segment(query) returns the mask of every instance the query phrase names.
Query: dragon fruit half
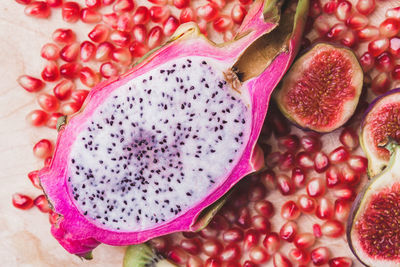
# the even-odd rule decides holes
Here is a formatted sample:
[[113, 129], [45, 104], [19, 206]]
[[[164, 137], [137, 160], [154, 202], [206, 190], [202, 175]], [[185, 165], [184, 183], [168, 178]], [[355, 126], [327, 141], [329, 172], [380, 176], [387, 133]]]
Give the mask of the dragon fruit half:
[[[283, 4], [273, 0], [267, 1], [256, 0], [244, 21], [234, 42], [218, 46], [201, 36], [197, 27], [191, 24], [187, 24], [178, 29], [171, 41], [154, 52], [126, 74], [93, 88], [80, 112], [69, 118], [67, 123], [61, 127], [53, 160], [50, 166], [39, 173], [42, 186], [55, 212], [60, 215], [59, 220], [52, 227], [52, 233], [64, 248], [71, 253], [86, 257], [99, 243], [118, 245], [142, 243], [154, 237], [178, 231], [194, 231], [198, 227], [195, 223], [202, 211], [223, 196], [244, 176], [261, 168], [263, 161], [262, 152], [256, 149], [256, 144], [266, 113], [271, 93], [292, 61], [297, 51], [308, 7], [308, 0]], [[278, 26], [280, 15], [285, 17]]]

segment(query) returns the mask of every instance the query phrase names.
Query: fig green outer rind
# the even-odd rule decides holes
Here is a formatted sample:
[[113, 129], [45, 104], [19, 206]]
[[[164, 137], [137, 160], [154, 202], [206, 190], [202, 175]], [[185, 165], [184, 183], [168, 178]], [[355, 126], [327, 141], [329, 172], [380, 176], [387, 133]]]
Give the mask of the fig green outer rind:
[[371, 259], [363, 250], [359, 244], [355, 227], [356, 222], [360, 217], [365, 209], [369, 205], [371, 195], [386, 187], [391, 187], [394, 182], [400, 182], [400, 145], [395, 145], [393, 142], [388, 145], [392, 147], [389, 149], [393, 151], [388, 165], [386, 169], [366, 184], [362, 191], [358, 194], [352, 205], [350, 213], [347, 222], [346, 234], [349, 246], [352, 252], [363, 265], [372, 267], [377, 266], [394, 267], [400, 265], [400, 262], [391, 262], [384, 260]]
[[397, 88], [390, 91], [385, 94], [378, 97], [370, 104], [363, 117], [364, 117], [361, 126], [361, 133], [359, 138], [361, 147], [365, 154], [368, 160], [368, 167], [367, 171], [369, 177], [373, 177], [377, 175], [385, 168], [388, 163], [388, 161], [380, 157], [374, 153], [374, 148], [373, 137], [369, 135], [368, 126], [370, 116], [379, 116], [379, 109], [385, 105], [385, 104], [392, 103], [393, 99], [390, 98], [398, 98], [397, 102], [400, 102], [400, 88]]
[[[362, 91], [363, 81], [363, 72], [359, 62], [353, 51], [346, 47], [328, 43], [317, 43], [309, 50], [297, 59], [283, 79], [280, 85], [273, 95], [283, 115], [296, 126], [304, 130], [310, 130], [323, 133], [331, 132], [344, 125], [351, 117], [355, 111]], [[286, 107], [284, 103], [284, 99], [288, 92], [292, 87], [293, 84], [297, 83], [304, 69], [305, 70], [310, 66], [310, 62], [315, 54], [316, 54], [323, 49], [332, 49], [339, 50], [347, 55], [347, 58], [352, 61], [352, 70], [353, 68], [352, 83], [356, 91], [354, 98], [350, 101], [345, 102], [342, 111], [343, 115], [340, 121], [333, 125], [326, 127], [315, 127], [302, 121], [302, 119], [291, 113]]]
[[139, 244], [135, 245], [128, 246], [125, 252], [123, 263], [123, 267], [176, 267], [176, 265], [165, 259], [159, 257], [148, 244]]

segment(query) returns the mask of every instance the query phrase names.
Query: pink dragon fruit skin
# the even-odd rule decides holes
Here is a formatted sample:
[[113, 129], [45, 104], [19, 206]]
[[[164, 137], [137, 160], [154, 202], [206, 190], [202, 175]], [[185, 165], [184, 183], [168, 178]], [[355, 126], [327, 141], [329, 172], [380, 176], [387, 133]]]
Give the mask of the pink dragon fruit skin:
[[177, 58], [194, 57], [200, 57], [224, 64], [226, 70], [231, 69], [240, 57], [250, 46], [255, 40], [274, 29], [277, 25], [273, 18], [271, 23], [263, 19], [266, 13], [279, 16], [276, 10], [275, 2], [256, 0], [246, 17], [236, 40], [223, 46], [216, 46], [200, 35], [197, 28], [190, 24], [181, 26], [175, 34], [173, 40], [154, 52], [131, 70], [122, 76], [100, 84], [91, 90], [81, 111], [68, 119], [68, 123], [60, 130], [53, 159], [51, 165], [41, 171], [39, 175], [41, 184], [45, 193], [55, 212], [61, 216], [57, 223], [52, 226], [52, 234], [68, 252], [82, 256], [88, 253], [99, 244], [103, 243], [116, 246], [142, 243], [152, 238], [178, 231], [195, 231], [198, 226], [194, 224], [202, 211], [220, 198], [234, 186], [240, 179], [249, 174], [260, 169], [263, 165], [263, 153], [257, 148], [256, 143], [264, 121], [271, 93], [288, 68], [297, 52], [304, 24], [304, 19], [308, 9], [308, 0], [300, 0], [297, 7], [293, 30], [286, 42], [285, 49], [281, 49], [260, 75], [242, 82], [238, 89], [244, 96], [248, 95], [251, 114], [247, 139], [240, 154], [236, 155], [237, 159], [236, 163], [216, 186], [201, 199], [185, 210], [177, 214], [174, 218], [135, 231], [110, 229], [99, 224], [94, 219], [84, 215], [74, 198], [69, 184], [68, 177], [72, 171], [68, 168], [69, 156], [80, 132], [86, 129], [85, 123], [92, 117], [98, 107], [117, 89], [136, 78], [141, 77], [152, 70]]

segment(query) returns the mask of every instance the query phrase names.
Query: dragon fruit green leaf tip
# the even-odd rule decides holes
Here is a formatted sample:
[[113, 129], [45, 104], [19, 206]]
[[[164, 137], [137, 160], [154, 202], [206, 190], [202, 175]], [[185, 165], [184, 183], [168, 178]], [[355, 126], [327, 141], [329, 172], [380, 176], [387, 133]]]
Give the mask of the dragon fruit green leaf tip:
[[[53, 160], [50, 166], [42, 170], [39, 175], [42, 187], [55, 212], [61, 216], [52, 227], [52, 234], [68, 252], [87, 257], [98, 244], [123, 245], [142, 243], [154, 237], [178, 231], [195, 231], [200, 225], [195, 223], [202, 211], [223, 196], [243, 177], [261, 168], [264, 160], [256, 144], [266, 113], [271, 93], [291, 63], [297, 51], [308, 6], [308, 0], [302, 0], [285, 5], [281, 15], [291, 23], [290, 27], [279, 25], [279, 3], [256, 0], [247, 15], [235, 41], [217, 46], [200, 34], [198, 28], [189, 23], [179, 28], [170, 42], [155, 51], [123, 76], [101, 84], [92, 89], [80, 112], [70, 117], [60, 129]], [[260, 42], [274, 40], [267, 35], [281, 35], [280, 41], [264, 47], [266, 56], [255, 63], [245, 60], [260, 54]]]

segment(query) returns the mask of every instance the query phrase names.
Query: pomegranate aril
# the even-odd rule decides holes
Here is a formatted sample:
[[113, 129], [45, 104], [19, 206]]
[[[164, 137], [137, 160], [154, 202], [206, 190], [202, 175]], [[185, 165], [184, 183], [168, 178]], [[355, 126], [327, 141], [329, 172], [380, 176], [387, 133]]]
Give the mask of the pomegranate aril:
[[242, 241], [244, 237], [244, 233], [243, 233], [242, 229], [241, 229], [237, 227], [233, 227], [225, 231], [222, 236], [224, 241], [229, 242], [237, 242]]
[[46, 0], [46, 1], [49, 6], [54, 8], [61, 7], [62, 3], [63, 5], [63, 0]]
[[312, 198], [307, 195], [304, 194], [299, 196], [297, 202], [298, 206], [302, 212], [307, 213], [313, 213], [315, 210], [317, 205], [316, 200]]
[[114, 77], [118, 75], [119, 74], [119, 70], [116, 65], [111, 62], [105, 62], [107, 63], [103, 63], [100, 67], [100, 72], [103, 77], [107, 79], [111, 77]]
[[250, 229], [246, 231], [244, 235], [244, 242], [243, 240], [244, 245], [245, 246], [243, 246], [246, 251], [253, 247], [257, 245], [259, 241], [260, 235], [258, 231], [254, 229]]
[[390, 79], [389, 75], [385, 72], [380, 72], [382, 73], [378, 73], [373, 79], [371, 85], [371, 89], [374, 94], [379, 95], [386, 93], [389, 90], [391, 82]]
[[390, 53], [386, 52], [384, 52], [377, 57], [376, 56], [375, 63], [375, 67], [380, 71], [385, 72], [389, 72], [393, 70], [394, 66], [394, 60]]
[[376, 39], [379, 35], [379, 30], [378, 28], [374, 26], [369, 25], [357, 31], [357, 36], [360, 41], [370, 41]]
[[75, 89], [75, 85], [72, 81], [68, 80], [63, 80], [57, 84], [53, 89], [53, 92], [56, 97], [60, 100], [65, 100], [69, 98], [73, 89]]
[[79, 20], [80, 16], [80, 7], [78, 3], [74, 2], [70, 1], [72, 2], [64, 2], [62, 8], [62, 17], [64, 21], [71, 23], [73, 23]]
[[278, 138], [278, 147], [282, 149], [285, 149], [289, 151], [294, 152], [298, 150], [300, 143], [299, 138], [295, 135], [286, 135], [288, 136], [283, 136]]
[[292, 267], [292, 264], [289, 259], [288, 259], [280, 253], [278, 252], [273, 255], [273, 261], [274, 267]]
[[350, 29], [357, 30], [364, 28], [365, 27], [369, 24], [369, 19], [365, 16], [361, 14], [357, 13], [354, 13], [347, 19], [346, 24]]
[[320, 1], [318, 0], [314, 0], [310, 2], [309, 14], [310, 18], [315, 18], [319, 16], [322, 12], [322, 7], [321, 9]]
[[317, 178], [313, 178], [308, 181], [306, 187], [307, 194], [311, 197], [316, 198], [323, 196], [325, 193], [325, 184], [323, 180], [324, 179]]
[[135, 25], [132, 30], [133, 39], [138, 42], [143, 43], [146, 41], [147, 37], [147, 30], [145, 26], [146, 25], [140, 24], [136, 25]]
[[45, 94], [40, 94], [37, 98], [38, 103], [40, 107], [46, 111], [51, 112], [53, 112], [57, 110], [60, 105], [60, 103], [56, 97], [52, 95], [44, 93]]
[[51, 211], [49, 213], [49, 221], [51, 225], [54, 225], [56, 222], [57, 224], [57, 222], [60, 217], [60, 215], [55, 212]]
[[337, 8], [338, 4], [338, 1], [334, 0], [331, 0], [326, 3], [325, 4], [323, 7], [324, 12], [328, 14], [333, 14]]
[[328, 198], [323, 197], [319, 199], [315, 214], [316, 214], [317, 217], [322, 220], [326, 220], [332, 218], [334, 212], [334, 208], [331, 202]]
[[263, 248], [262, 248], [258, 246], [250, 249], [249, 254], [249, 256], [250, 260], [256, 264], [260, 264], [264, 263], [268, 261], [270, 257]]
[[33, 2], [26, 6], [24, 12], [27, 16], [30, 16], [38, 18], [47, 18], [50, 16], [51, 12], [49, 5], [46, 2], [42, 1], [33, 1]]
[[184, 249], [187, 252], [193, 255], [195, 255], [199, 254], [201, 250], [202, 244], [201, 240], [198, 238], [194, 238], [190, 239], [185, 239], [181, 240], [180, 245], [180, 247]]
[[135, 6], [134, 1], [132, 0], [117, 0], [113, 7], [114, 12], [118, 12], [116, 13], [123, 12], [129, 12], [133, 10]]
[[294, 248], [289, 251], [289, 257], [290, 259], [298, 264], [300, 264], [300, 266], [307, 264], [310, 260], [310, 255], [305, 251], [298, 248]]
[[189, 257], [186, 264], [186, 267], [201, 267], [203, 266], [203, 262], [201, 258], [197, 256], [192, 255], [192, 256]]
[[337, 40], [344, 35], [344, 33], [348, 30], [346, 26], [342, 23], [338, 23], [334, 25], [330, 28], [330, 30], [325, 35], [328, 40]]
[[170, 11], [168, 7], [164, 6], [152, 6], [149, 10], [150, 20], [156, 23], [162, 23], [169, 17], [170, 13]]
[[247, 10], [242, 6], [239, 4], [235, 4], [232, 8], [231, 13], [231, 17], [233, 22], [240, 25], [242, 22], [244, 18], [247, 14]]
[[47, 123], [46, 121], [46, 126], [53, 129], [56, 129], [57, 122], [58, 118], [63, 116], [63, 114], [61, 113], [51, 113], [48, 118]]
[[132, 57], [130, 52], [128, 48], [117, 48], [113, 50], [111, 57], [112, 60], [122, 65], [126, 65], [125, 66], [129, 65], [132, 61]]
[[93, 42], [100, 43], [106, 41], [109, 35], [109, 29], [106, 25], [102, 24], [98, 24], [93, 28], [91, 32], [89, 32], [88, 36]]
[[345, 222], [348, 218], [350, 212], [351, 204], [352, 203], [347, 200], [343, 199], [337, 199], [335, 202], [335, 218], [340, 221], [344, 221]]
[[301, 147], [306, 151], [312, 153], [316, 152], [321, 149], [322, 144], [318, 137], [310, 135], [304, 135], [300, 140]]
[[330, 166], [326, 172], [326, 184], [328, 188], [331, 188], [336, 186], [340, 184], [343, 179], [342, 174], [342, 172], [335, 166]]
[[52, 39], [57, 43], [62, 44], [68, 44], [73, 43], [76, 39], [76, 34], [70, 29], [65, 29], [59, 28], [54, 31], [52, 35]]
[[329, 267], [351, 267], [352, 265], [352, 260], [350, 258], [346, 257], [337, 257], [330, 259], [328, 263], [329, 263]]
[[122, 47], [126, 47], [130, 44], [131, 38], [131, 34], [127, 33], [129, 32], [117, 31], [115, 31], [110, 34], [110, 40], [115, 44], [118, 46]]
[[60, 66], [60, 74], [64, 77], [68, 79], [74, 79], [78, 77], [79, 75], [80, 70], [82, 66], [80, 63], [72, 62], [71, 63], [67, 63]]
[[344, 146], [341, 146], [335, 149], [331, 152], [330, 151], [329, 158], [330, 162], [334, 163], [335, 164], [347, 161], [350, 155], [348, 151]]
[[187, 262], [188, 258], [189, 255], [181, 248], [179, 247], [175, 247], [171, 249], [167, 254], [168, 259], [169, 259], [178, 264], [183, 264], [183, 265]]
[[49, 167], [52, 161], [52, 156], [47, 157], [44, 161], [44, 165], [43, 163], [44, 167]]
[[48, 60], [57, 60], [59, 56], [59, 52], [60, 50], [58, 46], [52, 43], [48, 43], [44, 45], [41, 50], [41, 57], [42, 57]]
[[275, 173], [271, 170], [267, 170], [259, 174], [260, 176], [260, 181], [263, 182], [267, 189], [272, 190], [276, 189], [276, 177]]
[[352, 129], [347, 127], [348, 128], [344, 128], [341, 133], [339, 138], [340, 142], [348, 149], [351, 150], [353, 150], [357, 148], [359, 144], [358, 137], [357, 133]]
[[203, 243], [202, 247], [202, 251], [207, 255], [212, 257], [214, 256], [218, 256], [221, 252], [223, 248], [222, 244], [217, 240], [215, 239], [206, 239]]
[[360, 173], [354, 170], [346, 163], [344, 165], [341, 170], [342, 174], [342, 182], [349, 185], [354, 186], [359, 184], [360, 180]]
[[354, 199], [354, 198], [356, 194], [354, 190], [354, 189], [347, 187], [342, 187], [331, 191], [335, 197], [339, 199], [350, 200]]
[[281, 193], [281, 194], [285, 196], [293, 194], [295, 190], [292, 182], [289, 178], [289, 177], [283, 174], [281, 174], [277, 176], [277, 186]]
[[265, 248], [268, 254], [273, 254], [279, 250], [280, 246], [280, 238], [278, 234], [274, 232], [266, 235], [263, 241], [263, 245]]
[[77, 60], [78, 56], [80, 51], [79, 52], [80, 47], [78, 43], [70, 43], [72, 44], [68, 44], [63, 47], [60, 52], [60, 58], [65, 61], [68, 62], [72, 62], [76, 60]]
[[208, 22], [213, 20], [218, 16], [219, 12], [218, 8], [215, 4], [211, 3], [207, 3], [209, 4], [206, 4], [197, 8], [196, 11], [197, 16], [204, 20]]
[[217, 18], [213, 21], [213, 27], [216, 32], [224, 32], [232, 28], [233, 24], [231, 18], [227, 16], [221, 16]]
[[30, 4], [31, 0], [15, 0], [17, 3], [25, 5]]
[[44, 125], [46, 122], [48, 117], [47, 113], [41, 110], [33, 110], [26, 116], [26, 120], [30, 125], [38, 127]]
[[71, 115], [77, 112], [78, 112], [81, 107], [81, 105], [75, 102], [69, 102], [67, 103], [63, 103], [60, 108], [60, 111], [65, 115]]
[[190, 0], [173, 0], [173, 4], [176, 8], [181, 9], [188, 7], [190, 4]]
[[357, 41], [355, 33], [352, 31], [348, 31], [350, 30], [346, 31], [341, 36], [340, 41], [343, 45], [348, 47], [351, 48], [357, 44]]
[[221, 253], [220, 257], [221, 261], [225, 262], [228, 261], [236, 261], [240, 258], [241, 254], [241, 250], [239, 246], [233, 242], [225, 247]]
[[148, 36], [147, 45], [149, 49], [152, 49], [160, 45], [163, 37], [163, 32], [162, 28], [158, 26], [154, 26], [149, 32]]
[[37, 78], [27, 75], [22, 75], [18, 77], [17, 81], [19, 85], [29, 92], [37, 92], [41, 90], [44, 87], [45, 83], [41, 80]]
[[254, 207], [257, 213], [267, 218], [268, 218], [272, 217], [274, 213], [274, 209], [273, 205], [270, 201], [266, 200], [260, 200], [254, 204]]
[[385, 16], [389, 18], [394, 18], [400, 20], [400, 6], [397, 7], [389, 9], [387, 9]]
[[109, 14], [104, 14], [102, 17], [103, 22], [107, 25], [113, 29], [115, 29], [117, 28], [118, 16], [116, 13], [107, 13]]
[[148, 0], [148, 1], [157, 5], [166, 5], [168, 1], [166, 0]]
[[280, 238], [288, 242], [293, 242], [298, 230], [298, 226], [297, 226], [296, 222], [292, 221], [287, 221], [281, 228], [279, 234]]
[[112, 51], [115, 49], [114, 45], [113, 45], [109, 42], [103, 42], [97, 46], [95, 56], [96, 61], [101, 61], [99, 62], [110, 60], [111, 58]]
[[50, 212], [51, 210], [49, 206], [49, 204], [45, 196], [44, 195], [40, 195], [34, 199], [33, 202], [34, 204], [41, 212], [46, 213]]
[[80, 16], [81, 20], [86, 23], [97, 23], [101, 21], [102, 19], [102, 15], [98, 12], [97, 11], [90, 8], [83, 8], [81, 11]]
[[281, 210], [281, 216], [283, 219], [290, 220], [295, 220], [300, 216], [301, 212], [299, 208], [295, 202], [291, 200], [289, 200], [282, 205]]
[[351, 155], [348, 161], [348, 165], [355, 171], [360, 174], [365, 173], [367, 168], [368, 161], [365, 157], [357, 155]]
[[306, 181], [306, 176], [304, 172], [301, 168], [293, 168], [292, 171], [291, 179], [292, 179], [294, 185], [298, 188], [300, 188], [304, 186]]
[[358, 0], [356, 7], [357, 11], [364, 15], [368, 15], [374, 11], [375, 7], [375, 0]]
[[310, 169], [314, 167], [314, 163], [313, 159], [309, 153], [307, 152], [301, 151], [303, 152], [299, 152], [296, 157], [296, 164], [303, 169], [308, 170], [306, 169]]
[[25, 210], [30, 209], [33, 205], [33, 201], [30, 197], [23, 194], [15, 193], [12, 196], [12, 203], [14, 207]]
[[269, 233], [271, 228], [271, 225], [267, 218], [264, 217], [260, 215], [256, 215], [251, 218], [253, 228], [263, 234]]
[[99, 78], [97, 74], [90, 68], [88, 67], [83, 67], [80, 72], [80, 81], [85, 85], [89, 87], [93, 87], [94, 86], [99, 82]]
[[47, 61], [41, 73], [41, 75], [42, 79], [46, 81], [51, 82], [55, 81], [59, 79], [60, 75], [59, 69], [56, 62], [54, 61]]
[[106, 6], [113, 4], [115, 1], [116, 0], [102, 0], [102, 4]]
[[392, 78], [395, 80], [400, 80], [400, 65], [396, 65], [393, 70], [392, 73]]
[[314, 159], [314, 168], [316, 172], [320, 173], [324, 172], [329, 168], [330, 164], [330, 160], [327, 155], [323, 152], [319, 152], [315, 154]]
[[180, 14], [180, 18], [179, 19], [181, 24], [186, 22], [195, 21], [196, 21], [196, 17], [197, 17], [194, 11], [189, 7], [187, 7], [182, 10]]
[[135, 41], [129, 46], [129, 50], [132, 56], [132, 57], [136, 58], [141, 57], [146, 54], [149, 50], [145, 44]]
[[388, 18], [382, 22], [379, 27], [379, 31], [382, 36], [390, 38], [396, 36], [398, 32], [399, 34], [400, 28], [400, 20], [392, 18]]
[[365, 52], [360, 58], [359, 60], [364, 72], [366, 73], [374, 67], [374, 58], [371, 53], [367, 52]]
[[282, 154], [279, 160], [279, 169], [283, 171], [285, 171], [289, 170], [293, 168], [295, 163], [295, 156], [293, 153], [289, 152], [286, 152]]
[[216, 258], [209, 258], [205, 261], [204, 266], [205, 267], [221, 267], [222, 265], [220, 260]]
[[372, 56], [376, 57], [386, 51], [389, 47], [389, 39], [385, 37], [381, 37], [381, 38], [371, 41], [368, 46], [368, 51]]
[[394, 57], [399, 58], [400, 58], [400, 38], [398, 37], [391, 37], [389, 41], [389, 51]]
[[88, 8], [96, 9], [101, 7], [101, 0], [85, 0], [85, 3]]
[[140, 24], [145, 24], [149, 21], [150, 17], [148, 8], [145, 6], [139, 6], [136, 10], [133, 16], [132, 17], [133, 22], [135, 25]]
[[124, 13], [120, 15], [118, 19], [116, 29], [120, 31], [126, 32], [130, 32], [132, 29], [134, 25], [132, 18], [132, 15], [129, 13]]
[[171, 16], [164, 22], [163, 27], [163, 31], [165, 36], [169, 36], [173, 34], [178, 27], [179, 26], [179, 22], [178, 19], [173, 16]]
[[336, 220], [329, 220], [324, 223], [323, 223], [321, 227], [321, 231], [324, 237], [325, 236], [335, 238], [339, 237], [339, 236], [343, 235], [344, 231], [344, 227], [342, 223], [340, 221]]
[[327, 263], [330, 257], [330, 253], [328, 249], [325, 247], [318, 247], [311, 251], [311, 259], [314, 265], [319, 266]]
[[309, 233], [303, 233], [296, 235], [296, 236], [294, 240], [294, 245], [298, 248], [303, 250], [313, 246], [315, 242], [315, 237], [313, 234]]
[[82, 105], [86, 98], [89, 92], [88, 90], [78, 89], [80, 90], [77, 90], [73, 91], [71, 95], [71, 99], [75, 102], [81, 105]]
[[250, 188], [249, 187], [247, 196], [249, 201], [252, 202], [258, 201], [264, 199], [264, 198], [266, 194], [266, 190], [263, 184], [258, 182], [253, 184], [252, 184]]
[[[251, 224], [251, 219], [249, 209], [246, 207], [242, 207], [237, 214], [238, 214], [238, 216], [236, 222], [239, 225], [243, 228], [245, 229], [249, 227]], [[242, 199], [245, 201], [243, 201], [244, 203], [248, 200], [245, 198]], [[240, 205], [235, 205], [238, 206]], [[242, 206], [241, 204], [240, 206]], [[237, 199], [236, 200], [237, 202]]]
[[36, 143], [33, 148], [33, 152], [36, 157], [40, 158], [44, 158], [48, 157], [52, 155], [53, 146], [51, 142], [47, 139], [42, 139]]
[[271, 168], [273, 168], [277, 166], [280, 161], [281, 155], [281, 153], [277, 151], [276, 152], [270, 153], [267, 156], [265, 160], [266, 165]]
[[350, 16], [352, 9], [352, 4], [348, 1], [344, 0], [344, 1], [339, 2], [337, 7], [335, 11], [335, 14], [338, 20], [342, 21], [346, 21], [349, 16]]
[[313, 227], [313, 233], [316, 238], [320, 238], [322, 235], [321, 228], [319, 224], [314, 224]]
[[34, 171], [32, 171], [28, 173], [28, 177], [32, 183], [34, 187], [39, 188], [37, 189], [42, 189], [42, 186], [41, 188], [40, 183], [38, 173], [40, 171], [36, 170]]

